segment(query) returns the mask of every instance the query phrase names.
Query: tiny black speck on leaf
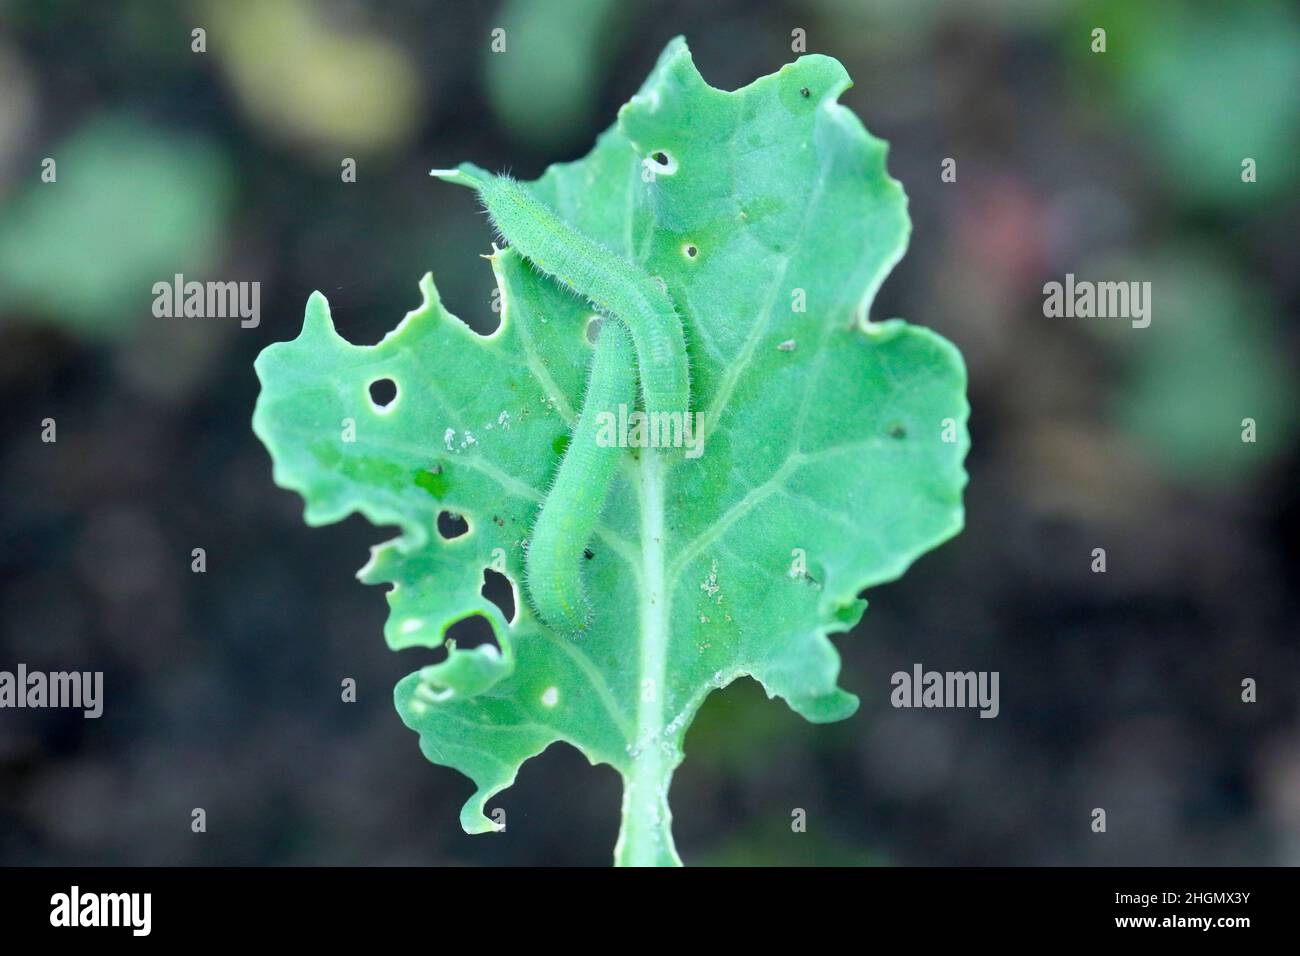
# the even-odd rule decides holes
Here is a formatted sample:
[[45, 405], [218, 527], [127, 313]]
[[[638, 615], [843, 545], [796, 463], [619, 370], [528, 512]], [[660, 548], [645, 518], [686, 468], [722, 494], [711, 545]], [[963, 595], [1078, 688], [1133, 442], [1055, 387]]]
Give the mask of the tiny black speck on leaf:
[[594, 552], [588, 548], [584, 550], [584, 557], [588, 560], [594, 559]]
[[802, 97], [809, 98], [811, 94], [809, 87], [803, 87], [800, 91]]

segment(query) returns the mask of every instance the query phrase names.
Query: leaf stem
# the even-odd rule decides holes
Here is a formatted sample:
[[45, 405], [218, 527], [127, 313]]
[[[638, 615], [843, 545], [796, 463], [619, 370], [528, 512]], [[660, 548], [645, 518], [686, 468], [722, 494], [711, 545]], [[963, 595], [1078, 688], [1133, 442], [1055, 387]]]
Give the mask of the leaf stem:
[[615, 863], [621, 866], [682, 865], [673, 842], [667, 792], [673, 771], [682, 758], [675, 741], [665, 731], [664, 703], [670, 617], [665, 579], [664, 508], [664, 455], [648, 450], [641, 455], [639, 488], [643, 583], [639, 622], [639, 664], [638, 699], [630, 766], [625, 774], [621, 829], [615, 851]]

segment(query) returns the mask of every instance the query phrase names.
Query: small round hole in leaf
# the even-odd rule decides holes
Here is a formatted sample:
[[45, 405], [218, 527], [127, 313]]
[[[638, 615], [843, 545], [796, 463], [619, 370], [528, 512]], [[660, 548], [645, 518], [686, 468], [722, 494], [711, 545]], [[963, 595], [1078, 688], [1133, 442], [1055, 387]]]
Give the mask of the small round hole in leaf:
[[684, 254], [689, 258], [695, 258], [698, 254], [698, 247], [693, 244], [688, 244], [683, 247]]
[[648, 166], [654, 174], [671, 176], [678, 170], [678, 162], [669, 152], [662, 150], [651, 152], [646, 161]]
[[386, 410], [397, 398], [397, 383], [390, 378], [381, 378], [370, 383], [368, 389], [371, 401], [376, 410]]

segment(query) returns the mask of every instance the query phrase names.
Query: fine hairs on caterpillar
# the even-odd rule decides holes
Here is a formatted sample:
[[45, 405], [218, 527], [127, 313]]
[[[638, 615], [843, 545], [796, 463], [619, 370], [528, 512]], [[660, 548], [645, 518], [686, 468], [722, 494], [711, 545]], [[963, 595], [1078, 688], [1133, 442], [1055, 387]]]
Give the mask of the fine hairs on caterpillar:
[[526, 556], [527, 593], [542, 622], [567, 633], [579, 633], [589, 625], [591, 612], [581, 581], [584, 551], [600, 515], [621, 451], [597, 440], [598, 415], [635, 402], [638, 377], [645, 412], [689, 415], [689, 368], [681, 319], [664, 287], [646, 272], [571, 227], [512, 178], [493, 175], [467, 162], [456, 169], [431, 170], [431, 175], [477, 190], [498, 232], [536, 268], [587, 299], [606, 319], [602, 324], [580, 417], [532, 532]]
[[690, 413], [689, 369], [682, 323], [673, 302], [661, 284], [643, 270], [584, 234], [576, 231], [514, 179], [489, 173], [467, 162], [456, 169], [432, 170], [430, 175], [477, 190], [498, 232], [538, 269], [589, 300], [599, 314], [616, 317], [626, 325], [635, 346], [645, 413]]
[[582, 632], [590, 622], [591, 612], [582, 583], [583, 553], [599, 517], [621, 453], [617, 447], [605, 447], [597, 441], [597, 417], [601, 411], [635, 401], [636, 379], [633, 344], [627, 329], [619, 321], [607, 319], [601, 323], [586, 392], [578, 421], [532, 532], [525, 559], [527, 590], [537, 614], [549, 627], [569, 633]]

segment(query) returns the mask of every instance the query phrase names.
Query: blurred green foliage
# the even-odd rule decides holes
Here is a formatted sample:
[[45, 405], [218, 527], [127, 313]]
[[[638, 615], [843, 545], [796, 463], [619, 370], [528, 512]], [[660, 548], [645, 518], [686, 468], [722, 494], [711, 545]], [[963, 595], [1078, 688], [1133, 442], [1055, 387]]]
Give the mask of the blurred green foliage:
[[274, 138], [300, 142], [338, 162], [338, 150], [358, 152], [387, 151], [406, 141], [422, 118], [423, 106], [418, 72], [409, 55], [397, 44], [356, 24], [347, 29], [330, 24], [323, 15], [325, 7], [303, 0], [222, 0], [205, 4], [212, 53], [219, 57], [241, 102], [253, 120]]
[[486, 85], [492, 108], [503, 127], [520, 140], [537, 147], [570, 145], [591, 121], [599, 91], [599, 82], [610, 59], [610, 42], [623, 18], [613, 0], [508, 0], [496, 18], [505, 50], [490, 52], [484, 59]]
[[[1279, 340], [1276, 310], [1266, 293], [1248, 283], [1209, 249], [1167, 249], [1153, 256], [1109, 263], [1087, 271], [1099, 277], [1139, 276], [1151, 283], [1153, 320], [1147, 329], [1132, 329], [1124, 320], [1087, 320], [1114, 349], [1123, 367], [1123, 385], [1114, 391], [1112, 402], [1116, 424], [1137, 441], [1173, 477], [1183, 482], [1213, 487], [1244, 479], [1292, 447], [1300, 397]], [[1256, 442], [1244, 443], [1240, 436], [1244, 418], [1256, 420]]]
[[[1267, 0], [1228, 3], [1217, 0], [1190, 3], [1179, 0], [1101, 0], [1083, 7], [1080, 25], [1107, 29], [1107, 51], [1093, 55], [1084, 41], [1087, 29], [1073, 30], [1069, 47], [1077, 60], [1088, 63], [1092, 75], [1114, 91], [1118, 108], [1155, 155], [1156, 162], [1189, 203], [1243, 208], [1294, 189], [1296, 157], [1300, 147], [1300, 16], [1295, 5]], [[1242, 183], [1241, 164], [1244, 157], [1254, 158], [1260, 167], [1256, 184]]]
[[0, 212], [0, 304], [6, 312], [23, 311], [91, 337], [117, 335], [150, 314], [153, 282], [170, 281], [175, 273], [200, 272], [214, 261], [222, 243], [231, 196], [230, 172], [217, 146], [201, 138], [163, 132], [128, 117], [100, 116], [51, 149], [57, 180], [46, 183], [34, 172], [23, 189]]

